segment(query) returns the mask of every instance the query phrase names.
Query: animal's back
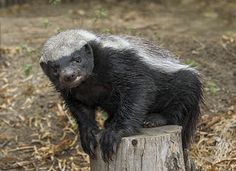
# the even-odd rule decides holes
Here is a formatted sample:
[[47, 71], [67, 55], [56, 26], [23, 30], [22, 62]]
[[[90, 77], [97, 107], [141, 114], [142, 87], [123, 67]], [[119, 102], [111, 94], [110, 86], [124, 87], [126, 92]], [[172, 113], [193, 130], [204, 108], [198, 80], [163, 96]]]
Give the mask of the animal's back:
[[180, 64], [179, 60], [171, 53], [153, 42], [145, 40], [145, 39], [132, 36], [116, 35], [107, 36], [105, 35], [98, 35], [97, 41], [101, 43], [103, 47], [108, 47], [113, 48], [117, 50], [131, 50], [135, 51], [137, 55], [140, 59], [142, 61], [149, 66], [154, 69], [158, 69], [164, 72], [175, 72], [182, 69], [190, 70], [194, 71], [195, 70], [186, 65]]

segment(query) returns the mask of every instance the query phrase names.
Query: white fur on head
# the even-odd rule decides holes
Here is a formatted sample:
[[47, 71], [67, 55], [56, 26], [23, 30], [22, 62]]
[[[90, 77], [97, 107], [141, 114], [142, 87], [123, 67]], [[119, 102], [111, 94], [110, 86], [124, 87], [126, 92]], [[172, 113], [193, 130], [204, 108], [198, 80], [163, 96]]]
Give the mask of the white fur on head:
[[68, 56], [77, 50], [79, 50], [89, 41], [94, 40], [98, 37], [96, 35], [90, 32], [83, 30], [67, 30], [69, 31], [62, 32], [52, 37], [45, 43], [43, 47], [42, 54], [40, 61], [45, 62], [58, 60], [64, 56]]

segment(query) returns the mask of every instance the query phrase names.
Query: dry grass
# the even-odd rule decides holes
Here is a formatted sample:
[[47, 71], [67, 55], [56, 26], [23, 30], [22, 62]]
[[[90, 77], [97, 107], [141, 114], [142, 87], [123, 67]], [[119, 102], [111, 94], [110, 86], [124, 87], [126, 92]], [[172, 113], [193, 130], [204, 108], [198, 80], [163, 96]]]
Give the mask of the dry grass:
[[232, 171], [236, 169], [236, 138], [235, 140], [236, 132], [236, 114], [232, 106], [227, 113], [215, 116], [213, 115], [206, 115], [202, 117], [202, 121], [199, 127], [196, 138], [195, 143], [191, 150], [192, 157], [196, 160], [196, 164], [199, 166], [199, 170], [215, 171], [222, 170]]

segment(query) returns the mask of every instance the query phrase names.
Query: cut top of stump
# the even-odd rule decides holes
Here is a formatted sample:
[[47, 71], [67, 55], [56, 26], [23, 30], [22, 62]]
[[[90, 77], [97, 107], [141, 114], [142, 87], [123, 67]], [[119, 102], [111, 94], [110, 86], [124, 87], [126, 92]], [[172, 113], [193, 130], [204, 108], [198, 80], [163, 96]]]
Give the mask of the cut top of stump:
[[185, 171], [185, 167], [184, 163], [182, 146], [181, 131], [181, 126], [170, 125], [166, 126], [154, 128], [146, 128], [141, 130], [141, 134], [127, 137], [123, 137], [120, 144], [116, 154], [113, 158], [113, 161], [106, 163], [102, 160], [100, 148], [98, 146], [96, 153], [97, 158], [95, 160], [91, 160], [91, 171]]

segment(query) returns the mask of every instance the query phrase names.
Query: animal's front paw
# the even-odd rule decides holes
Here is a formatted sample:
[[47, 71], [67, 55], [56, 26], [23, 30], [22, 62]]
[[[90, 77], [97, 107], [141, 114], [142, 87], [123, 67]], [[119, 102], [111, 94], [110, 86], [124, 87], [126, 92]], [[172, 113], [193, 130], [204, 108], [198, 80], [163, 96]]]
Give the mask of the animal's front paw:
[[108, 162], [113, 159], [112, 158], [113, 154], [115, 154], [117, 150], [117, 148], [121, 140], [121, 134], [118, 132], [111, 129], [107, 129], [103, 131], [100, 140], [100, 144], [102, 155], [102, 157], [105, 162]]
[[80, 129], [80, 134], [82, 149], [83, 147], [84, 152], [88, 154], [91, 158], [95, 158], [96, 157], [95, 155], [95, 151], [97, 144], [96, 135], [98, 132], [99, 131], [98, 128], [94, 127], [96, 128], [89, 127], [88, 128], [84, 128]]

